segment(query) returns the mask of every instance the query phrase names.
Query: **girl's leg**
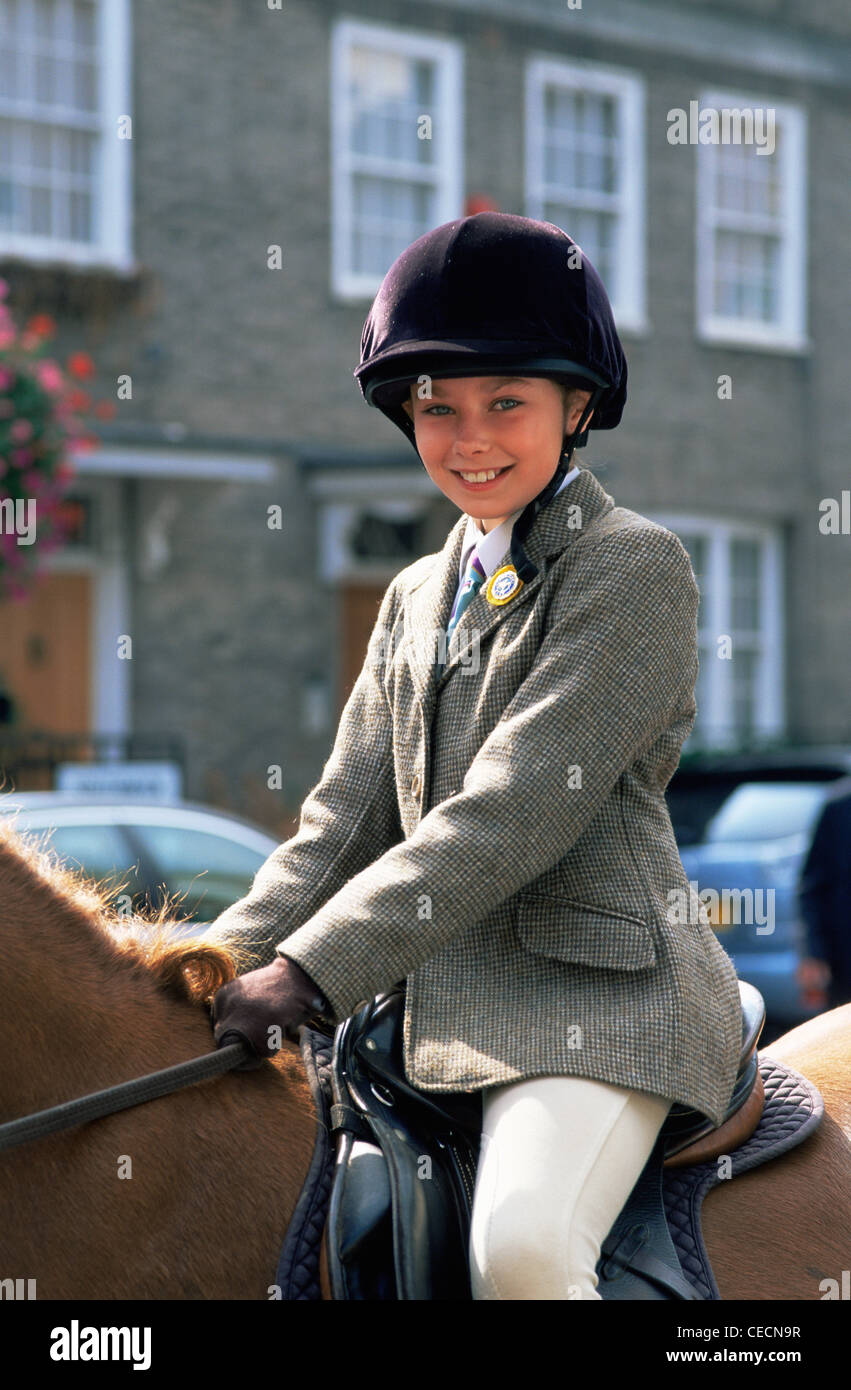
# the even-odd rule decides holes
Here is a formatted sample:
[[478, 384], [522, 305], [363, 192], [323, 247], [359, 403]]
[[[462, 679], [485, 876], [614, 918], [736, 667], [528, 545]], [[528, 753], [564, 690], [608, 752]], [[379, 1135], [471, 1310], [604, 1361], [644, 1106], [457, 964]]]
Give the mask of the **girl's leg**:
[[666, 1098], [577, 1077], [546, 1076], [484, 1090], [482, 1140], [474, 1196], [469, 1247], [473, 1299], [598, 1299], [596, 1267], [602, 1243], [620, 1213], [653, 1148], [672, 1102]]

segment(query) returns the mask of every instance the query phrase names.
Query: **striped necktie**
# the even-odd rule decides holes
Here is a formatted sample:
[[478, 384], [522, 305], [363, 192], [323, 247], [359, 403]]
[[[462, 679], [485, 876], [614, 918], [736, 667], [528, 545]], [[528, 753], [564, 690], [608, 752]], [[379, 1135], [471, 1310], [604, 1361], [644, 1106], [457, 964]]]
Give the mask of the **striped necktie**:
[[[446, 649], [447, 655], [453, 632], [464, 612], [487, 577], [475, 547], [468, 560], [463, 582], [457, 593], [446, 631]], [[443, 663], [438, 659], [438, 670], [442, 669]]]

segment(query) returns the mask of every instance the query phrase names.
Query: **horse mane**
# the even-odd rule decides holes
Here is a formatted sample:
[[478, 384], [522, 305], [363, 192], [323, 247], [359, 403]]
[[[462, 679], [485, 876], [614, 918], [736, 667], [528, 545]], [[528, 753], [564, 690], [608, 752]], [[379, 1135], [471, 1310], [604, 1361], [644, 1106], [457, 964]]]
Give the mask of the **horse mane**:
[[115, 901], [126, 887], [127, 879], [111, 882], [109, 876], [99, 880], [78, 869], [64, 865], [56, 852], [32, 831], [24, 835], [13, 826], [14, 817], [0, 817], [0, 880], [9, 894], [16, 889], [20, 901], [31, 901], [38, 912], [68, 913], [80, 928], [87, 930], [94, 950], [152, 980], [157, 987], [171, 996], [194, 1003], [208, 1003], [219, 988], [233, 979], [242, 967], [252, 964], [251, 954], [239, 945], [234, 935], [218, 932], [215, 941], [205, 939], [203, 932], [193, 936], [176, 938], [172, 929], [180, 923], [173, 915], [181, 894], [168, 895], [157, 911], [147, 906], [141, 913], [129, 914], [118, 909]]

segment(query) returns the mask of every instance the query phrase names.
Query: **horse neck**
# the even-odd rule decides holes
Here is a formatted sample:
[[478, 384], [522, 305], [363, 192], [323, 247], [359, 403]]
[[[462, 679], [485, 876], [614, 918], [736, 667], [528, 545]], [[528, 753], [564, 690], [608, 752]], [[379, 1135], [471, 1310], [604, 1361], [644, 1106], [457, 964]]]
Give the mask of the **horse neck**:
[[[316, 1117], [296, 1046], [288, 1044], [269, 1066], [182, 1090], [149, 1106], [141, 1105], [69, 1133], [52, 1136], [5, 1155], [0, 1167], [0, 1207], [4, 1209], [3, 1251], [11, 1269], [39, 1269], [39, 1296], [50, 1298], [267, 1298], [279, 1249], [311, 1160]], [[1, 1122], [212, 1051], [213, 1042], [207, 1010], [167, 994], [143, 966], [133, 966], [98, 929], [96, 913], [23, 874], [9, 874], [0, 839], [0, 1062], [0, 1099]], [[132, 1201], [117, 1178], [119, 1162], [133, 1159]]]
[[15, 1057], [15, 1067], [0, 1067], [0, 1105], [4, 1118], [75, 1096], [211, 1050], [212, 1037], [205, 1009], [168, 995], [144, 969], [125, 957], [98, 925], [95, 911], [86, 904], [46, 893], [43, 884], [34, 883], [29, 893], [24, 883], [4, 892], [0, 940], [0, 977], [3, 981], [3, 1007], [0, 1011], [0, 1058]]

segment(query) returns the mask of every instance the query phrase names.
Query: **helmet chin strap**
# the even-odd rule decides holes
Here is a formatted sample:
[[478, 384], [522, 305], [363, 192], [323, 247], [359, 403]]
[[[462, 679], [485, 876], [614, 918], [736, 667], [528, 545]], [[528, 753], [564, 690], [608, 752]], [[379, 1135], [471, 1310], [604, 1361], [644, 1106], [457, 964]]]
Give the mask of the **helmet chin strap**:
[[583, 411], [578, 424], [570, 436], [565, 436], [563, 448], [556, 469], [550, 480], [536, 497], [529, 502], [513, 526], [510, 545], [511, 560], [521, 581], [525, 583], [537, 575], [538, 570], [527, 555], [522, 543], [529, 531], [539, 511], [553, 499], [571, 465], [571, 461], [580, 436], [584, 432], [593, 409], [606, 388], [596, 387]]

